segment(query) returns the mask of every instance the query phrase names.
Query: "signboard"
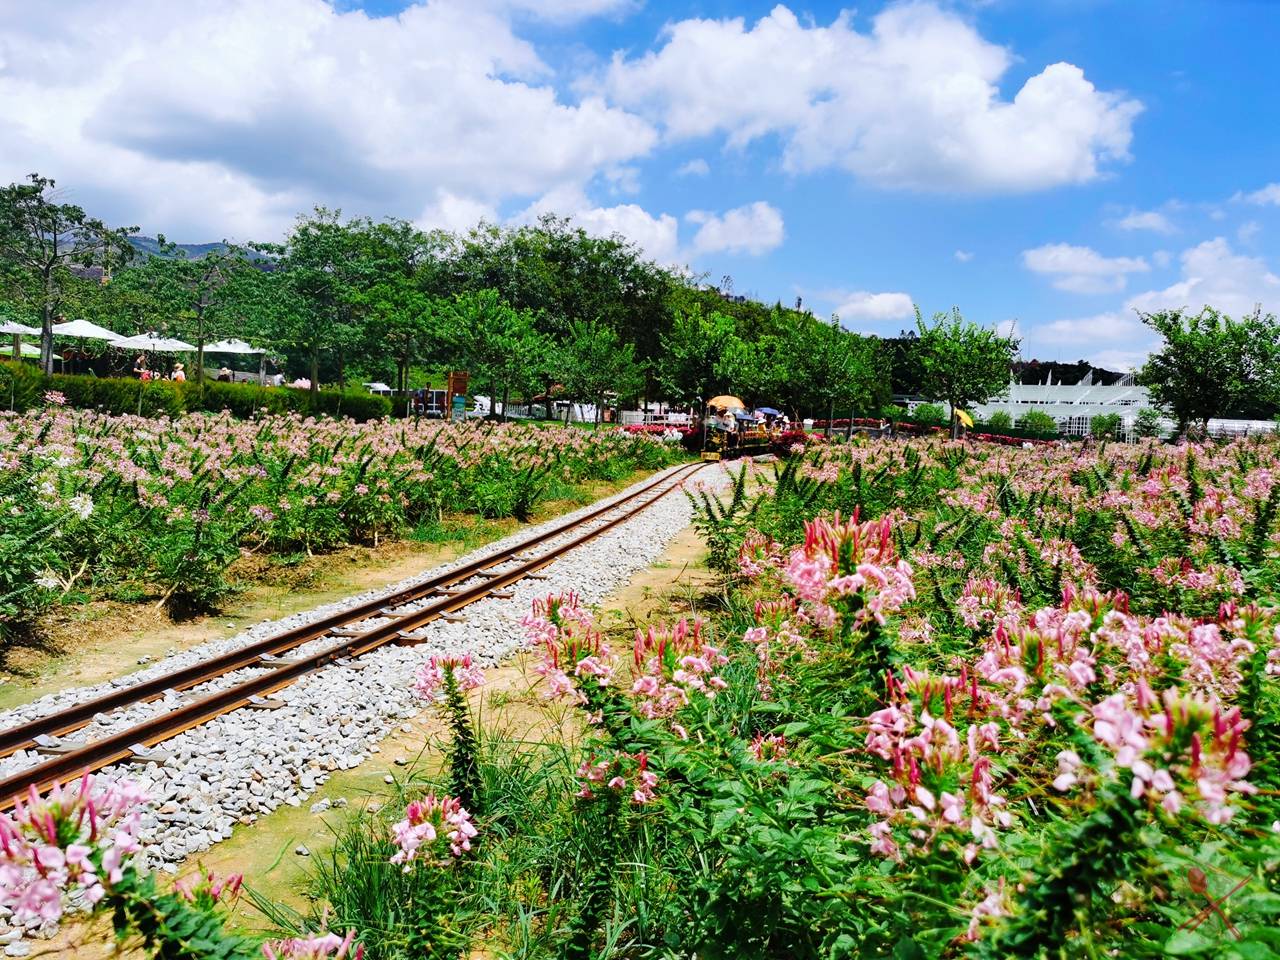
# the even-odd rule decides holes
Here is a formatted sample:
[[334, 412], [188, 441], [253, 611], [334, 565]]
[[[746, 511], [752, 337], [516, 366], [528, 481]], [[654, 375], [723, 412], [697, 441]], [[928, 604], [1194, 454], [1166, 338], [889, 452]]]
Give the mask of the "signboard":
[[455, 394], [452, 398], [451, 420], [456, 421], [461, 421], [465, 420], [466, 412], [466, 399], [465, 395]]

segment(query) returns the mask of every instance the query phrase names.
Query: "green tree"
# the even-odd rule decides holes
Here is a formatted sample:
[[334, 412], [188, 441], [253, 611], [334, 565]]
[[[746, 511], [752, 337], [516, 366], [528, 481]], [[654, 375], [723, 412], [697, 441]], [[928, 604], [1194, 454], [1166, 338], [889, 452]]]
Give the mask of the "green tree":
[[719, 312], [705, 313], [699, 305], [677, 312], [669, 332], [661, 338], [663, 361], [656, 373], [665, 396], [674, 401], [692, 404], [703, 403], [729, 384], [723, 378], [724, 369], [722, 365], [724, 351], [735, 335], [733, 319]]
[[211, 340], [244, 332], [234, 280], [237, 272], [255, 269], [250, 263], [244, 249], [226, 242], [198, 258], [190, 258], [186, 250], [171, 243], [161, 234], [157, 239], [159, 250], [140, 265], [123, 272], [114, 284], [122, 291], [140, 291], [163, 308], [170, 319], [168, 332], [196, 343], [195, 382], [203, 385], [204, 347]]
[[859, 336], [843, 329], [834, 316], [830, 324], [812, 323], [801, 326], [793, 335], [787, 355], [791, 361], [787, 379], [795, 388], [799, 407], [827, 420], [827, 435], [831, 433], [831, 422], [837, 414], [850, 415], [858, 411], [878, 410], [889, 398], [885, 365], [879, 362], [878, 344], [874, 339]]
[[451, 306], [446, 326], [453, 356], [469, 369], [474, 380], [488, 384], [492, 404], [501, 400], [505, 420], [507, 404], [513, 392], [527, 394], [542, 383], [552, 348], [552, 342], [535, 329], [534, 316], [530, 311], [514, 309], [494, 289], [458, 294]]
[[1159, 437], [1162, 431], [1159, 412], [1151, 408], [1142, 408], [1138, 413], [1135, 419], [1134, 430], [1136, 435], [1141, 438]]
[[343, 223], [340, 211], [317, 207], [312, 214], [299, 216], [285, 244], [255, 244], [253, 248], [276, 258], [273, 282], [262, 289], [269, 294], [264, 313], [267, 338], [279, 347], [301, 350], [307, 358], [312, 392], [319, 389], [321, 356], [330, 351], [337, 355], [339, 384], [345, 381], [345, 360], [359, 339], [362, 304], [359, 292], [373, 282], [376, 261], [366, 240], [374, 225], [367, 219], [356, 219]]
[[931, 323], [925, 323], [917, 307], [917, 324], [919, 339], [915, 349], [922, 393], [929, 399], [944, 401], [951, 407], [952, 436], [959, 435], [959, 422], [955, 411], [987, 401], [1005, 391], [1010, 383], [1012, 362], [1017, 352], [1018, 340], [1012, 337], [1002, 337], [995, 331], [964, 320], [958, 310], [935, 314]]
[[1149, 389], [1153, 402], [1176, 419], [1180, 432], [1195, 423], [1207, 428], [1208, 420], [1245, 405], [1273, 408], [1280, 402], [1280, 328], [1274, 315], [1263, 315], [1260, 310], [1238, 320], [1206, 306], [1199, 314], [1189, 314], [1182, 309], [1139, 314], [1141, 321], [1163, 337], [1163, 347], [1151, 355], [1138, 374], [1138, 382]]
[[573, 400], [589, 400], [595, 405], [598, 424], [607, 394], [614, 394], [620, 398], [636, 394], [643, 386], [644, 374], [642, 365], [636, 360], [634, 344], [625, 343], [616, 331], [602, 324], [578, 321], [572, 325], [568, 337], [556, 352], [558, 359], [553, 368], [568, 397]]
[[108, 275], [113, 268], [127, 263], [134, 250], [127, 237], [138, 227], [110, 228], [101, 220], [90, 217], [77, 205], [56, 202], [55, 181], [32, 173], [28, 183], [13, 183], [0, 189], [0, 283], [15, 297], [28, 303], [41, 322], [41, 367], [47, 373], [53, 373], [53, 325], [60, 312], [68, 284], [73, 281], [73, 266], [101, 266]]

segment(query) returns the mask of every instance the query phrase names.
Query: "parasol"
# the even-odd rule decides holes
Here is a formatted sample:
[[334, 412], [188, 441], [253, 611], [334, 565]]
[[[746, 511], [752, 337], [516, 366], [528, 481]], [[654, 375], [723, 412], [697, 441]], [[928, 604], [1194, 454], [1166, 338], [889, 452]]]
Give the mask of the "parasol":
[[723, 395], [710, 399], [707, 404], [708, 407], [723, 409], [746, 409], [746, 405], [738, 398], [730, 395]]
[[122, 335], [84, 319], [77, 319], [64, 323], [53, 325], [52, 330], [54, 336], [68, 337], [82, 339], [116, 340]]
[[254, 347], [243, 340], [232, 338], [209, 344], [204, 347], [204, 353], [220, 353], [246, 355], [262, 355], [267, 353], [267, 349]]
[[753, 412], [756, 414], [762, 414], [766, 416], [780, 416], [782, 412], [774, 408], [766, 407], [760, 407]]
[[174, 338], [167, 338], [153, 332], [149, 332], [125, 338], [117, 338], [110, 341], [109, 346], [121, 349], [171, 353], [182, 352], [192, 352], [196, 350], [195, 346]]
[[0, 324], [0, 334], [13, 335], [13, 355], [15, 359], [22, 355], [26, 355], [25, 348], [20, 339], [21, 335], [39, 335], [40, 330], [12, 321], [6, 321]]

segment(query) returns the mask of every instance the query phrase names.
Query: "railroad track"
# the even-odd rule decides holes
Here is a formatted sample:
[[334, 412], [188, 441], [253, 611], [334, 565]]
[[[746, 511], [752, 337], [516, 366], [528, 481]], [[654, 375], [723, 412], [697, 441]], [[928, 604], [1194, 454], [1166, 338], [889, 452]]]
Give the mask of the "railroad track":
[[[6, 810], [33, 786], [40, 790], [121, 761], [155, 759], [149, 748], [225, 713], [245, 707], [273, 708], [268, 695], [329, 664], [354, 659], [390, 643], [418, 643], [410, 633], [480, 600], [502, 594], [504, 588], [533, 575], [568, 552], [623, 523], [680, 486], [704, 465], [689, 464], [650, 482], [622, 498], [510, 546], [407, 587], [194, 664], [107, 693], [0, 732], [0, 759], [24, 750], [41, 753], [48, 758], [0, 780], [0, 810]], [[70, 741], [66, 735], [108, 717], [111, 711], [167, 698], [175, 701], [173, 708], [89, 742]], [[207, 694], [182, 693], [203, 684], [249, 668], [258, 668], [255, 674]], [[327, 638], [335, 641], [304, 652], [298, 648]], [[356, 626], [370, 620], [385, 621], [365, 628]], [[559, 538], [582, 529], [564, 541]]]

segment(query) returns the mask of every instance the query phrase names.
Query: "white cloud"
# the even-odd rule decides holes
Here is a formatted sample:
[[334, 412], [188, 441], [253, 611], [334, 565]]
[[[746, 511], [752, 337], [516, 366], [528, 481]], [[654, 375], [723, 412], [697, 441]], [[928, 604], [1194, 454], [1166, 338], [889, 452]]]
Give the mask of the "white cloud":
[[588, 232], [600, 236], [618, 234], [635, 243], [654, 261], [671, 266], [715, 254], [763, 254], [779, 246], [786, 234], [781, 212], [762, 200], [717, 214], [698, 210], [685, 213], [684, 221], [699, 226], [691, 240], [682, 243], [679, 220], [669, 213], [653, 214], [634, 203], [597, 207], [578, 187], [562, 187], [550, 191], [511, 219], [511, 223], [532, 223], [539, 215], [550, 212], [569, 217]]
[[1023, 191], [1094, 180], [1106, 162], [1126, 159], [1139, 102], [1096, 89], [1079, 68], [1067, 63], [1049, 64], [1006, 100], [997, 85], [1016, 59], [1010, 51], [986, 40], [962, 17], [927, 2], [893, 6], [875, 16], [869, 33], [858, 32], [844, 13], [827, 27], [802, 23], [782, 4], [749, 28], [742, 18], [723, 20], [686, 19], [669, 25], [663, 48], [632, 59], [617, 54], [602, 83], [615, 102], [636, 109], [662, 126], [671, 141], [722, 133], [737, 147], [772, 134], [782, 138], [784, 168], [794, 173], [835, 166], [875, 184], [931, 190]]
[[[67, 0], [58, 4], [6, 4], [0, 45], [0, 183], [36, 170], [53, 176], [95, 215], [184, 238], [272, 237], [315, 201], [356, 213], [413, 215], [451, 201], [488, 209], [514, 197], [535, 197], [560, 184], [584, 184], [647, 154], [658, 139], [651, 123], [590, 95], [574, 103], [557, 95], [550, 69], [508, 21], [512, 3], [467, 4], [464, 0], [426, 0], [393, 17], [370, 18], [361, 12], [340, 12], [322, 0], [209, 0], [181, 5], [159, 0]], [[612, 0], [525, 0], [514, 5], [560, 18], [622, 8]]]
[[1280, 205], [1280, 182], [1268, 184], [1262, 188], [1249, 194], [1243, 195], [1243, 199], [1251, 203], [1261, 205]]
[[1144, 258], [1105, 257], [1088, 247], [1060, 243], [1047, 245], [1023, 251], [1022, 257], [1026, 269], [1052, 277], [1052, 284], [1055, 288], [1076, 293], [1101, 293], [1119, 291], [1126, 285], [1127, 274], [1148, 271], [1149, 267]]
[[954, 253], [954, 259], [961, 263], [966, 263], [971, 261], [975, 256], [974, 252], [957, 249]]
[[879, 322], [904, 319], [914, 316], [915, 306], [911, 296], [902, 292], [876, 292], [858, 291], [845, 294], [834, 312], [844, 321], [856, 320], [872, 322]]
[[1261, 224], [1256, 221], [1250, 220], [1240, 225], [1237, 229], [1237, 238], [1241, 244], [1250, 245], [1255, 240], [1262, 230]]
[[441, 188], [437, 193], [436, 198], [427, 205], [414, 222], [422, 229], [442, 229], [457, 232], [463, 232], [475, 226], [481, 221], [496, 222], [498, 218], [497, 211], [491, 206], [466, 197], [461, 197]]
[[710, 167], [706, 160], [701, 158], [694, 158], [679, 167], [675, 172], [677, 176], [707, 176], [710, 172]]
[[783, 217], [778, 209], [762, 200], [730, 210], [720, 216], [702, 211], [692, 211], [686, 214], [685, 220], [700, 226], [692, 241], [693, 254], [724, 252], [734, 254], [762, 255], [780, 246], [785, 236]]
[[1087, 317], [1057, 320], [1030, 330], [1023, 352], [1029, 356], [1046, 347], [1062, 353], [1061, 347], [1070, 347], [1069, 356], [1079, 355], [1110, 368], [1139, 365], [1156, 343], [1155, 339], [1138, 318], [1137, 313], [1184, 308], [1194, 313], [1209, 305], [1232, 316], [1246, 315], [1260, 305], [1265, 312], [1280, 312], [1280, 280], [1261, 258], [1241, 255], [1232, 250], [1225, 238], [1219, 237], [1186, 249], [1180, 256], [1180, 280], [1166, 288], [1141, 292], [1128, 298], [1118, 310]]
[[641, 248], [647, 256], [659, 263], [674, 265], [681, 256], [678, 233], [679, 225], [677, 218], [667, 213], [652, 215], [637, 204], [625, 204], [606, 207], [594, 205], [578, 187], [561, 187], [548, 192], [511, 220], [515, 223], [531, 223], [540, 215], [548, 212], [569, 217], [590, 234], [600, 236], [621, 235]]
[[1133, 211], [1127, 215], [1114, 221], [1113, 225], [1120, 229], [1129, 231], [1146, 230], [1164, 234], [1173, 233], [1175, 228], [1166, 215], [1158, 211]]
[[1162, 269], [1168, 267], [1172, 260], [1172, 254], [1166, 250], [1157, 250], [1151, 254], [1152, 263], [1157, 267]]

